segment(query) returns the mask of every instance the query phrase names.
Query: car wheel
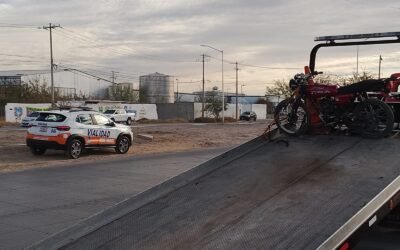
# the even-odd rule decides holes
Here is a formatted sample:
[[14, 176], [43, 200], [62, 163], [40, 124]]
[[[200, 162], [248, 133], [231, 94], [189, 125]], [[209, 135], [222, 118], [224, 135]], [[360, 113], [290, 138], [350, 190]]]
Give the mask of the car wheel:
[[46, 149], [44, 148], [31, 147], [30, 149], [32, 153], [32, 154], [37, 155], [43, 155], [46, 151]]
[[81, 140], [77, 139], [72, 139], [68, 144], [67, 148], [67, 152], [66, 152], [68, 157], [74, 159], [78, 159], [80, 156], [83, 150], [83, 143]]
[[120, 136], [117, 141], [117, 144], [115, 149], [117, 153], [124, 154], [128, 152], [130, 147], [130, 139], [126, 136]]
[[128, 118], [126, 122], [127, 125], [131, 125], [132, 123], [132, 122], [131, 118]]

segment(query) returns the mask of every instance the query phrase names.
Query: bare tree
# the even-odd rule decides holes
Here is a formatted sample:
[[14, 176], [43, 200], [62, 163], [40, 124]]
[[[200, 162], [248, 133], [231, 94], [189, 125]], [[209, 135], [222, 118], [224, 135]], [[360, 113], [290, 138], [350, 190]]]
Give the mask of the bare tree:
[[266, 91], [266, 95], [283, 96], [288, 97], [290, 96], [292, 92], [289, 87], [289, 81], [284, 79], [280, 79], [282, 80], [275, 80], [272, 87], [267, 87]]
[[[222, 112], [222, 97], [216, 91], [212, 91], [207, 94], [205, 98], [205, 103], [204, 111], [214, 116], [214, 117], [217, 122], [220, 118], [220, 112]], [[228, 104], [225, 102], [224, 103], [224, 110], [228, 110], [227, 109]]]

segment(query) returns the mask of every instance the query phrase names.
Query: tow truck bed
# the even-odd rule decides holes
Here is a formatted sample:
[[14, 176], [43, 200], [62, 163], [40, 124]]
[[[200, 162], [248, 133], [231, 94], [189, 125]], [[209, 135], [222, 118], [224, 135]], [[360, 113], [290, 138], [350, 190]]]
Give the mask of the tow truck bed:
[[[269, 142], [258, 138], [197, 167], [158, 186], [126, 201], [77, 225], [36, 244], [31, 248], [40, 249], [182, 249], [299, 249], [330, 248], [334, 245], [321, 245], [347, 222], [350, 229], [355, 226], [350, 220], [367, 204], [383, 190], [400, 175], [400, 139], [369, 140], [356, 137], [334, 136], [303, 136], [298, 138], [279, 137]], [[386, 201], [391, 197], [379, 197]]]

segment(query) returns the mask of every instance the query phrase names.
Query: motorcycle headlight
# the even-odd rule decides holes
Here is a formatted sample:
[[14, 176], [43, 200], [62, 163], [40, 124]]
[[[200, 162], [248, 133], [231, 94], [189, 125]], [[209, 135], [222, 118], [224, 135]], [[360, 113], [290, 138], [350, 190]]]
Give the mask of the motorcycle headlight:
[[293, 79], [292, 78], [289, 82], [289, 86], [292, 91], [294, 91], [299, 86], [297, 81]]

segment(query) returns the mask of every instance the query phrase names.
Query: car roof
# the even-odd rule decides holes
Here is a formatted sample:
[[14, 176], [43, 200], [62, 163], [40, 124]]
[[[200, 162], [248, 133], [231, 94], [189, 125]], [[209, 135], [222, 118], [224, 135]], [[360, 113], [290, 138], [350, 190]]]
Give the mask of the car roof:
[[40, 111], [40, 113], [58, 114], [61, 114], [67, 116], [83, 114], [95, 114], [93, 113], [99, 114], [99, 112], [98, 111], [90, 110], [91, 111], [87, 110], [50, 110], [48, 111]]

